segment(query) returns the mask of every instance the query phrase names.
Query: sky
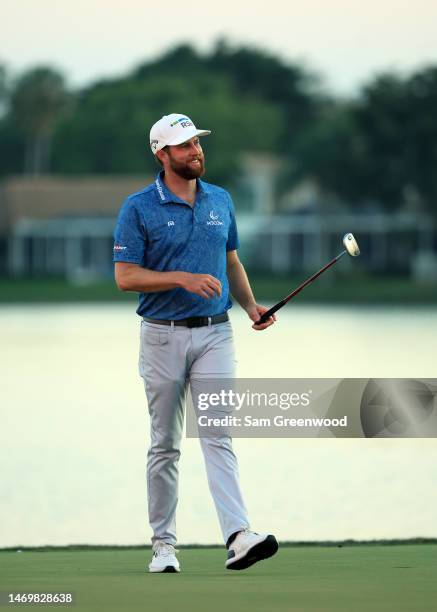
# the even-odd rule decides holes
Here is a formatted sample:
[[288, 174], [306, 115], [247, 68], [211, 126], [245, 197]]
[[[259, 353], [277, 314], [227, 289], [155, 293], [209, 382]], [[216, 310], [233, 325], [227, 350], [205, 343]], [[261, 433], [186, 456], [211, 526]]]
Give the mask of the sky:
[[12, 75], [38, 64], [49, 64], [62, 70], [71, 86], [81, 86], [97, 78], [121, 75], [141, 63], [155, 57], [176, 43], [189, 42], [202, 51], [208, 51], [219, 37], [226, 37], [231, 44], [251, 44], [268, 50], [289, 62], [303, 62], [311, 70], [321, 75], [326, 88], [339, 95], [350, 95], [358, 91], [360, 86], [378, 72], [392, 68], [405, 73], [431, 63], [437, 64], [437, 1], [430, 0], [315, 0], [287, 3], [282, 0], [240, 0], [164, 2], [141, 0], [0, 0], [0, 63], [5, 64]]

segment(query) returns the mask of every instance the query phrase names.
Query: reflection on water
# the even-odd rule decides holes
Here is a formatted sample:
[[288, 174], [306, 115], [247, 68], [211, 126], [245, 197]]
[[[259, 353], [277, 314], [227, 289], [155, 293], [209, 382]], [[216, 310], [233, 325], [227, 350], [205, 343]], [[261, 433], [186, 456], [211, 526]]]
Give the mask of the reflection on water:
[[[146, 518], [145, 462], [148, 420], [142, 383], [137, 374], [139, 322], [132, 305], [104, 305], [12, 307], [0, 308], [1, 410], [1, 473], [0, 546], [79, 543], [142, 543], [151, 537]], [[273, 531], [283, 540], [437, 536], [436, 516], [437, 440], [296, 440], [240, 440], [235, 440], [243, 489], [254, 529]], [[245, 315], [236, 306], [232, 314], [241, 377], [436, 377], [435, 358], [437, 309], [365, 309], [294, 305], [279, 313], [279, 322], [267, 332], [253, 332]], [[205, 476], [198, 440], [183, 440], [178, 527], [180, 542], [220, 542], [221, 537]]]

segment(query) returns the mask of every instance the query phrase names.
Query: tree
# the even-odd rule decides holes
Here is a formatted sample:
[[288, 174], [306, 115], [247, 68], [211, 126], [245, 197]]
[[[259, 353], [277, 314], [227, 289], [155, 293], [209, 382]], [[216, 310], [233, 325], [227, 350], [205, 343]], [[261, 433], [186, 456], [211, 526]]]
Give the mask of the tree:
[[16, 173], [22, 166], [22, 161], [24, 153], [24, 139], [19, 129], [10, 112], [10, 102], [11, 88], [9, 76], [5, 66], [0, 65], [0, 158], [1, 162], [0, 167], [0, 175], [4, 175]]
[[321, 109], [317, 118], [299, 141], [296, 152], [295, 162], [288, 176], [288, 183], [306, 178], [314, 179], [325, 193], [350, 205], [361, 204], [371, 198], [367, 185], [369, 170], [368, 166], [370, 161], [368, 157], [361, 133], [357, 125], [354, 113], [355, 108], [353, 103], [344, 101], [327, 104]]
[[49, 171], [50, 161], [50, 152], [51, 140], [54, 130], [68, 99], [62, 75], [53, 69], [45, 67], [39, 67], [31, 70], [22, 75], [16, 83], [11, 96], [11, 113], [16, 124], [26, 140], [26, 148], [24, 164], [24, 172], [37, 175]]
[[[299, 65], [284, 62], [270, 53], [256, 47], [244, 46], [232, 46], [224, 39], [219, 39], [209, 54], [200, 55], [191, 45], [184, 43], [171, 48], [160, 57], [139, 67], [132, 77], [141, 80], [150, 80], [162, 76], [182, 78], [189, 82], [199, 80], [205, 80], [206, 76], [224, 79], [230, 84], [238, 97], [243, 96], [246, 101], [253, 97], [257, 100], [263, 101], [280, 109], [284, 120], [282, 127], [282, 137], [278, 145], [280, 151], [288, 155], [302, 133], [316, 116], [320, 102], [325, 100], [320, 91], [320, 78]], [[262, 113], [255, 124], [262, 132]], [[240, 115], [244, 114], [243, 106]]]
[[[220, 39], [217, 43], [215, 48], [205, 62], [209, 70], [221, 73], [231, 79], [236, 89], [247, 97], [254, 96], [280, 108], [283, 114], [282, 136], [278, 145], [278, 152], [288, 155], [292, 154], [295, 146], [302, 134], [316, 117], [320, 105], [324, 98], [319, 90], [320, 84], [319, 77], [300, 66], [284, 62], [274, 55], [256, 47], [241, 46], [233, 48], [225, 39]], [[262, 125], [262, 113], [255, 125]]]
[[0, 117], [2, 117], [6, 112], [9, 93], [8, 81], [6, 67], [0, 64]]
[[381, 74], [367, 83], [355, 100], [342, 103], [338, 101], [326, 106], [300, 143], [297, 158], [298, 174], [314, 176], [327, 191], [338, 196], [353, 206], [360, 207], [370, 202], [378, 204], [387, 210], [397, 210], [414, 199], [414, 205], [437, 214], [437, 180], [435, 170], [437, 166], [437, 123], [434, 110], [437, 106], [437, 68], [430, 67], [405, 78], [393, 73]]
[[[188, 112], [198, 126], [212, 127], [214, 146], [208, 151], [207, 160], [208, 179], [230, 185], [238, 176], [239, 160], [243, 152], [277, 153], [292, 154], [293, 145], [314, 115], [313, 109], [317, 103], [309, 89], [311, 79], [303, 69], [285, 65], [274, 57], [258, 50], [244, 47], [232, 49], [222, 41], [208, 54], [200, 54], [189, 44], [180, 44], [170, 49], [158, 58], [143, 64], [125, 78], [99, 82], [78, 94], [74, 115], [62, 122], [57, 132], [55, 143], [56, 153], [55, 170], [61, 172], [155, 172], [157, 167], [148, 150], [148, 132], [152, 123], [164, 114], [175, 112]], [[203, 144], [208, 148], [209, 140], [204, 138]]]
[[125, 77], [97, 82], [75, 94], [70, 114], [63, 111], [72, 97], [66, 93], [62, 75], [49, 68], [37, 68], [26, 73], [11, 88], [7, 73], [0, 66], [0, 102], [3, 91], [4, 114], [0, 119], [0, 174], [17, 172], [19, 159], [25, 157], [26, 171], [36, 173], [48, 170], [50, 143], [54, 154], [51, 169], [58, 173], [136, 173], [148, 175], [159, 170], [148, 148], [149, 127], [161, 116], [173, 112], [188, 112], [199, 127], [212, 129], [214, 137], [201, 140], [207, 154], [207, 179], [231, 187], [239, 178], [239, 162], [244, 153], [278, 154], [286, 160], [279, 187], [286, 192], [301, 179], [312, 178], [328, 194], [353, 207], [379, 206], [387, 210], [397, 210], [408, 203], [437, 214], [437, 119], [437, 67], [431, 66], [406, 77], [390, 72], [371, 79], [352, 100], [338, 100], [323, 93], [318, 78], [304, 67], [286, 62], [263, 50], [253, 47], [231, 45], [220, 39], [209, 53], [200, 53], [189, 44], [179, 44], [152, 60], [144, 63]]
[[[154, 173], [159, 169], [149, 149], [149, 131], [152, 124], [162, 115], [189, 109], [190, 115], [198, 126], [213, 129], [214, 143], [209, 151], [209, 138], [202, 139], [202, 144], [207, 152], [207, 179], [230, 184], [237, 175], [239, 155], [246, 148], [263, 151], [275, 149], [281, 137], [283, 118], [280, 108], [252, 96], [238, 94], [232, 84], [224, 77], [205, 72], [192, 75], [189, 80], [179, 74], [156, 74], [99, 83], [84, 91], [77, 98], [74, 114], [64, 120], [58, 129], [54, 143], [55, 155], [55, 171], [65, 173]], [[263, 121], [258, 130], [252, 129], [262, 114]]]
[[408, 104], [408, 120], [402, 127], [404, 138], [407, 142], [403, 154], [405, 165], [408, 169], [408, 185], [416, 192], [426, 209], [437, 216], [437, 121], [436, 117], [437, 99], [437, 67], [430, 66], [412, 75], [407, 81], [405, 87]]

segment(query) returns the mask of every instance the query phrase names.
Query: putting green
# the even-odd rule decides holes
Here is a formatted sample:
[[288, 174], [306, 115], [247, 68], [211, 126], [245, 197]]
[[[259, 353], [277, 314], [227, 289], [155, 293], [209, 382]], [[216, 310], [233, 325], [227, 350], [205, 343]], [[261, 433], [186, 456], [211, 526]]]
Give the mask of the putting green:
[[[282, 547], [276, 556], [239, 573], [224, 570], [225, 550], [215, 548], [183, 549], [179, 554], [182, 570], [181, 574], [147, 574], [145, 569], [150, 557], [150, 550], [118, 549], [57, 551], [45, 552], [25, 551], [21, 553], [0, 551], [0, 591], [55, 592], [74, 592], [76, 601], [74, 608], [60, 606], [55, 609], [71, 609], [80, 612], [108, 611], [131, 612], [153, 610], [184, 612], [210, 612], [343, 611], [347, 612], [376, 611], [417, 612], [434, 610], [437, 599], [437, 544], [385, 546], [374, 545], [333, 547]], [[34, 605], [33, 609], [49, 609], [48, 605]], [[6, 610], [25, 606], [7, 605], [1, 608]]]

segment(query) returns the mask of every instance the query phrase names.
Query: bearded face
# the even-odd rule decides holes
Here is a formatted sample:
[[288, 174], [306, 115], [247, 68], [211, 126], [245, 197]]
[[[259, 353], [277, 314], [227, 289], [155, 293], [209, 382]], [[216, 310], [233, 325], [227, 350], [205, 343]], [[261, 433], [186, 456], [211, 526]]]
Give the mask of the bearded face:
[[187, 180], [197, 179], [204, 175], [205, 171], [205, 165], [203, 152], [201, 150], [194, 154], [190, 153], [189, 157], [185, 160], [181, 160], [179, 155], [176, 156], [168, 149], [169, 164], [174, 173]]
[[168, 145], [161, 150], [166, 154], [164, 158], [159, 154], [159, 160], [163, 166], [178, 176], [186, 180], [192, 180], [201, 177], [205, 172], [205, 163], [203, 151], [198, 136], [178, 145]]

